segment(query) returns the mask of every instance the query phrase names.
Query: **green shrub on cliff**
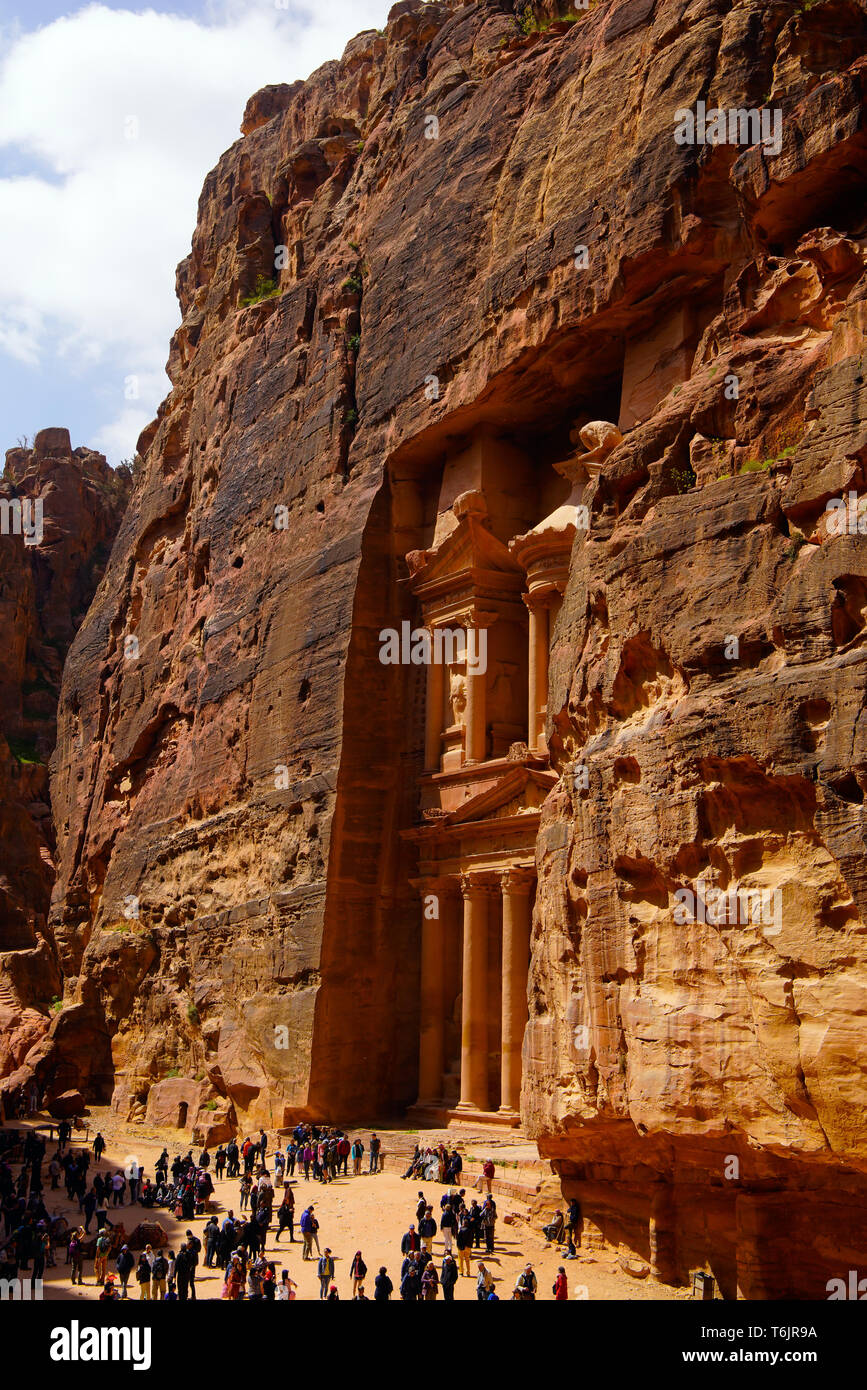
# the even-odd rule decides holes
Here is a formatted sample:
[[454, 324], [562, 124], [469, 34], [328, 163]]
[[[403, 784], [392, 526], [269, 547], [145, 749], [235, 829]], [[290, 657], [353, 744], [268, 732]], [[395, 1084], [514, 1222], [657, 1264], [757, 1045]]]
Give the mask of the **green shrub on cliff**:
[[535, 32], [545, 33], [554, 23], [564, 23], [573, 24], [584, 16], [599, 0], [587, 0], [586, 4], [581, 4], [578, 12], [571, 9], [564, 14], [555, 18], [544, 17], [540, 19], [536, 17], [531, 4], [526, 4], [517, 19], [518, 25], [524, 35], [528, 36]]
[[39, 758], [35, 743], [31, 740], [15, 737], [8, 737], [7, 741], [11, 753], [21, 765], [38, 765], [43, 761]]
[[276, 296], [279, 292], [277, 281], [260, 274], [257, 279], [255, 288], [252, 293], [241, 298], [241, 307], [246, 307]]

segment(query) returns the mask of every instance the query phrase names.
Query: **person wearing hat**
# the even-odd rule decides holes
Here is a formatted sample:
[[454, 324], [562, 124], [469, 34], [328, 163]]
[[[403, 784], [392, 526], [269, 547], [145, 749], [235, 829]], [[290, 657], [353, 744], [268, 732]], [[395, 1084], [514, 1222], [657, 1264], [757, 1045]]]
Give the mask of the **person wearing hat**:
[[432, 1253], [432, 1247], [433, 1239], [437, 1231], [437, 1224], [433, 1216], [431, 1206], [427, 1206], [423, 1216], [418, 1225], [418, 1233], [425, 1250], [429, 1253]]
[[128, 1296], [128, 1284], [135, 1262], [127, 1244], [124, 1244], [118, 1254], [116, 1261], [116, 1267], [121, 1285], [121, 1297], [125, 1300]]

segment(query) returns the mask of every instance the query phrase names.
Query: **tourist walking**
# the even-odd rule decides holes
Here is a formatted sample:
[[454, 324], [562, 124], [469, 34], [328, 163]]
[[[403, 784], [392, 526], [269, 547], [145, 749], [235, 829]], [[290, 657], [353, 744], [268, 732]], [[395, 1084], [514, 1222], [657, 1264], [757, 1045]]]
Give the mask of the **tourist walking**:
[[477, 1300], [482, 1301], [487, 1299], [488, 1295], [493, 1288], [493, 1278], [490, 1272], [482, 1262], [479, 1262], [477, 1267], [478, 1271], [476, 1289], [477, 1287]]
[[116, 1268], [120, 1281], [123, 1300], [128, 1298], [128, 1284], [135, 1262], [134, 1257], [128, 1246], [124, 1244], [116, 1259]]
[[468, 1276], [472, 1274], [471, 1261], [471, 1251], [473, 1243], [473, 1236], [472, 1227], [468, 1216], [466, 1212], [460, 1219], [456, 1239], [456, 1243], [458, 1251], [458, 1260], [460, 1273]]
[[219, 1247], [220, 1239], [220, 1229], [216, 1216], [211, 1216], [204, 1230], [205, 1254], [205, 1268], [213, 1268]]
[[300, 1228], [303, 1240], [302, 1259], [306, 1260], [312, 1258], [312, 1245], [315, 1240], [317, 1253], [321, 1254], [318, 1238], [319, 1224], [314, 1214], [314, 1208], [311, 1204], [302, 1215], [300, 1222]]
[[427, 1206], [418, 1227], [418, 1233], [424, 1248], [428, 1253], [432, 1253], [432, 1246], [434, 1237], [437, 1231], [437, 1223], [432, 1214], [432, 1208]]
[[401, 1281], [400, 1296], [403, 1301], [419, 1301], [421, 1290], [418, 1268], [414, 1260], [410, 1260]]
[[352, 1279], [352, 1289], [353, 1299], [356, 1295], [357, 1291], [359, 1285], [363, 1280], [367, 1272], [367, 1267], [363, 1259], [360, 1249], [354, 1256], [350, 1268], [350, 1275]]
[[441, 1211], [440, 1228], [443, 1239], [445, 1254], [451, 1253], [454, 1235], [457, 1227], [457, 1216], [451, 1202], [447, 1202]]
[[157, 1252], [154, 1258], [151, 1273], [151, 1300], [162, 1300], [166, 1292], [166, 1284], [169, 1271], [168, 1260], [161, 1252]]
[[456, 1261], [451, 1254], [447, 1254], [444, 1258], [441, 1269], [440, 1281], [445, 1301], [454, 1301], [454, 1291], [458, 1276], [458, 1269]]
[[480, 1220], [481, 1226], [484, 1233], [486, 1245], [486, 1253], [491, 1254], [494, 1250], [494, 1243], [495, 1227], [497, 1216], [496, 1206], [492, 1197], [487, 1196], [481, 1211]]
[[568, 1286], [566, 1273], [564, 1267], [560, 1266], [553, 1287], [553, 1293], [555, 1301], [568, 1301]]
[[278, 1228], [275, 1242], [279, 1242], [280, 1236], [285, 1229], [289, 1229], [290, 1243], [294, 1243], [294, 1212], [295, 1202], [294, 1193], [291, 1188], [285, 1188], [283, 1199], [278, 1209]]
[[94, 1271], [94, 1282], [101, 1285], [105, 1282], [108, 1258], [112, 1241], [105, 1230], [97, 1236], [95, 1248]]
[[329, 1288], [334, 1277], [335, 1267], [330, 1248], [326, 1247], [318, 1262], [317, 1272], [320, 1282], [320, 1299], [325, 1300], [328, 1295]]
[[83, 1267], [84, 1255], [83, 1251], [84, 1229], [80, 1227], [71, 1235], [68, 1247], [68, 1258], [72, 1265], [71, 1280], [72, 1284], [83, 1285]]
[[387, 1273], [387, 1268], [383, 1266], [379, 1270], [378, 1274], [374, 1282], [374, 1301], [385, 1301], [390, 1300], [393, 1289], [393, 1284]]

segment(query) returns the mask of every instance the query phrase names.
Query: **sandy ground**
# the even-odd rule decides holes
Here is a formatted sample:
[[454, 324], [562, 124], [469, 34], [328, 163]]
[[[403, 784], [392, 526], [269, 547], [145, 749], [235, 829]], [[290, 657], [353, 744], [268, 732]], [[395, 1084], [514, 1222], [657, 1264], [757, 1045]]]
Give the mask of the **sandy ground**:
[[[373, 1279], [381, 1264], [386, 1266], [398, 1296], [401, 1263], [400, 1239], [414, 1218], [418, 1191], [421, 1187], [438, 1216], [442, 1185], [402, 1179], [397, 1173], [384, 1172], [374, 1175], [348, 1176], [326, 1185], [296, 1177], [296, 1243], [289, 1243], [287, 1231], [276, 1242], [276, 1214], [268, 1234], [265, 1257], [275, 1260], [278, 1276], [284, 1267], [298, 1286], [296, 1298], [307, 1300], [320, 1297], [315, 1261], [302, 1261], [297, 1225], [302, 1210], [313, 1201], [320, 1225], [319, 1238], [322, 1249], [330, 1245], [336, 1267], [335, 1280], [342, 1300], [351, 1298], [350, 1263], [359, 1248], [369, 1269], [365, 1291], [372, 1297]], [[681, 1300], [689, 1294], [648, 1280], [639, 1281], [620, 1270], [616, 1254], [583, 1253], [567, 1262], [528, 1220], [526, 1204], [495, 1192], [500, 1219], [497, 1224], [494, 1255], [473, 1251], [473, 1278], [460, 1277], [454, 1294], [457, 1300], [475, 1299], [476, 1262], [481, 1257], [493, 1274], [500, 1299], [510, 1299], [515, 1280], [528, 1259], [533, 1262], [539, 1285], [538, 1299], [553, 1301], [551, 1289], [560, 1263], [567, 1271], [570, 1299], [577, 1296], [582, 1285], [589, 1300]], [[187, 1153], [189, 1136], [171, 1129], [156, 1135], [145, 1129], [122, 1124], [106, 1109], [94, 1108], [89, 1118], [89, 1140], [100, 1129], [108, 1145], [99, 1170], [114, 1172], [135, 1157], [152, 1178], [156, 1159], [165, 1144], [171, 1159], [176, 1152]], [[150, 1210], [128, 1205], [110, 1211], [111, 1220], [123, 1222], [128, 1235], [141, 1220], [157, 1220], [167, 1232], [170, 1247], [176, 1251], [188, 1225], [200, 1238], [207, 1217], [196, 1217], [192, 1223], [177, 1219], [164, 1208]], [[44, 1299], [94, 1300], [100, 1291], [93, 1281], [93, 1261], [85, 1261], [85, 1286], [72, 1286], [62, 1253], [57, 1267], [45, 1271]], [[239, 1184], [236, 1179], [217, 1183], [211, 1209], [221, 1222], [228, 1208], [239, 1211]], [[205, 1269], [203, 1251], [196, 1278], [197, 1298], [215, 1299], [221, 1297], [222, 1271]], [[76, 1204], [69, 1204], [63, 1187], [52, 1193], [46, 1179], [45, 1203], [51, 1215], [63, 1214], [76, 1225], [80, 1219]], [[438, 1233], [433, 1248], [438, 1272], [443, 1258], [443, 1241]], [[138, 1287], [131, 1281], [130, 1296], [138, 1298]], [[518, 1219], [507, 1225], [502, 1218], [509, 1213]], [[43, 1173], [54, 1150], [49, 1143]], [[276, 1147], [276, 1136], [269, 1133], [269, 1149]], [[480, 1153], [482, 1145], [474, 1141], [473, 1152]], [[275, 1207], [283, 1195], [277, 1187]], [[366, 1146], [369, 1135], [360, 1131]]]

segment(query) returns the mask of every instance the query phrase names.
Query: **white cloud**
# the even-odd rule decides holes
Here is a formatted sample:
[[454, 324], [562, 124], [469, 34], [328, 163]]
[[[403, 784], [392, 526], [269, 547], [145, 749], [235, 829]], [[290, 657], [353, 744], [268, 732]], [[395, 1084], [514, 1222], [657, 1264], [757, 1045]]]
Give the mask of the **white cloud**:
[[[383, 25], [391, 0], [337, 0], [280, 10], [271, 0], [227, 0], [201, 21], [151, 10], [135, 13], [94, 4], [29, 34], [9, 36], [0, 72], [0, 145], [33, 162], [34, 174], [0, 179], [0, 215], [5, 247], [0, 263], [0, 351], [32, 366], [63, 358], [65, 370], [88, 369], [98, 362], [108, 399], [118, 391], [118, 413], [103, 426], [100, 437], [127, 455], [135, 442], [127, 433], [144, 413], [145, 424], [168, 385], [162, 371], [178, 312], [174, 292], [174, 266], [188, 252], [203, 177], [238, 135], [246, 98], [263, 85], [305, 77], [322, 62], [339, 56], [348, 39], [360, 29]], [[123, 381], [132, 372], [151, 384], [152, 397], [132, 410], [123, 400]]]

